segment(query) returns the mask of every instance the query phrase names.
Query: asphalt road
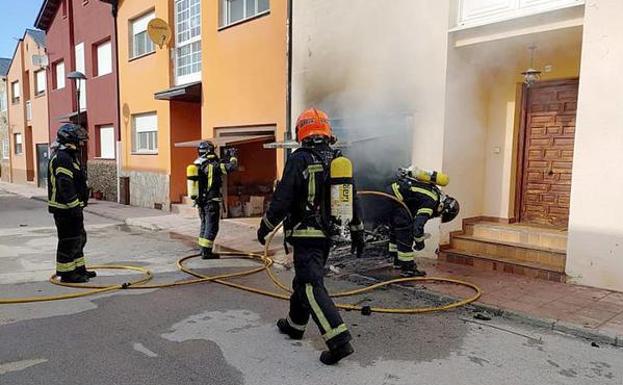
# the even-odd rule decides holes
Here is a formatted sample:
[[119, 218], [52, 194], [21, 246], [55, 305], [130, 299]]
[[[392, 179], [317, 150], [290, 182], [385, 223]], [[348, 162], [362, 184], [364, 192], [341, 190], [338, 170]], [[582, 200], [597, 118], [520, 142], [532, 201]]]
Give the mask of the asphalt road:
[[[277, 333], [274, 321], [287, 312], [287, 303], [210, 283], [184, 287], [143, 291], [125, 291], [61, 302], [0, 306], [0, 384], [87, 384], [91, 385], [174, 384], [406, 384], [623, 384], [623, 350], [608, 346], [592, 347], [590, 342], [498, 319], [478, 323], [467, 310], [413, 316], [343, 313], [354, 335], [355, 355], [334, 367], [325, 367], [317, 361], [324, 346], [316, 328], [312, 324], [304, 341], [292, 341]], [[53, 286], [45, 281], [53, 268], [52, 256], [55, 245], [55, 231], [42, 203], [0, 193], [0, 296], [7, 297], [54, 294], [70, 290]], [[165, 232], [146, 232], [87, 215], [88, 240], [87, 255], [90, 263], [123, 263], [144, 266], [156, 272], [158, 282], [188, 278], [174, 268], [176, 259], [191, 252], [194, 246]], [[375, 305], [408, 306], [424, 303], [416, 294], [394, 288], [347, 300]], [[214, 262], [192, 261], [190, 265], [211, 274], [253, 266], [252, 262], [228, 259]], [[236, 280], [252, 286], [273, 288], [262, 274]], [[101, 282], [122, 282], [131, 277], [123, 273], [106, 273]], [[353, 287], [355, 283], [328, 278], [328, 286], [333, 290]], [[291, 271], [279, 271], [283, 281], [291, 279]]]

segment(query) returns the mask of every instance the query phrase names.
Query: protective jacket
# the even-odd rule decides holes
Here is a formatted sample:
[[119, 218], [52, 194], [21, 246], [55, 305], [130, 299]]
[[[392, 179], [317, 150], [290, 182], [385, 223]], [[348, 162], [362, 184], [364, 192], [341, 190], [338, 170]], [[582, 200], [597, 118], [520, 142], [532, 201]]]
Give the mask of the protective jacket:
[[[337, 156], [342, 156], [327, 144], [313, 147], [304, 147], [297, 150], [291, 155], [286, 164], [283, 176], [275, 191], [269, 208], [263, 218], [263, 223], [269, 230], [273, 230], [278, 224], [284, 221], [284, 228], [287, 239], [323, 239], [331, 237], [330, 210], [329, 168], [332, 160]], [[353, 219], [350, 224], [351, 230], [362, 230], [362, 224], [358, 200], [354, 189], [354, 202]]]
[[199, 193], [196, 202], [198, 206], [203, 206], [212, 201], [218, 202], [222, 200], [222, 195], [221, 191], [223, 176], [237, 169], [237, 158], [231, 157], [228, 161], [220, 160], [215, 154], [211, 154], [204, 157], [198, 158], [194, 163], [198, 166], [199, 170], [198, 182], [199, 184]]
[[66, 148], [59, 148], [52, 156], [48, 165], [48, 208], [50, 213], [62, 214], [77, 210], [86, 205], [88, 200], [88, 188], [86, 175], [81, 167], [76, 151]]
[[438, 190], [433, 184], [422, 182], [409, 178], [400, 178], [399, 180], [391, 184], [390, 188], [391, 192], [398, 199], [406, 204], [414, 218], [413, 230], [415, 242], [423, 242], [425, 238], [424, 235], [424, 227], [427, 221], [432, 217], [436, 216], [436, 212], [440, 202], [440, 198]]

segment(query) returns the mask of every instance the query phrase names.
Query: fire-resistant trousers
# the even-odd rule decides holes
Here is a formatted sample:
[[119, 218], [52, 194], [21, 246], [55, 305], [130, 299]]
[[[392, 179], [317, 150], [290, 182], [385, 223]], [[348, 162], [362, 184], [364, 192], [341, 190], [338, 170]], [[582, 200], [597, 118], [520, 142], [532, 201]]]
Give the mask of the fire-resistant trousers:
[[329, 349], [333, 350], [347, 343], [352, 339], [351, 335], [343, 321], [336, 306], [330, 297], [324, 285], [324, 268], [330, 249], [330, 242], [325, 239], [294, 238], [291, 242], [293, 247], [294, 257], [295, 276], [293, 282], [293, 292], [290, 298], [290, 309], [287, 321], [295, 329], [304, 331], [311, 315], [318, 327]]
[[198, 208], [201, 221], [200, 233], [198, 239], [198, 244], [200, 247], [212, 250], [215, 240], [219, 230], [220, 212], [220, 201], [211, 201], [204, 205]]
[[61, 277], [69, 275], [75, 271], [81, 271], [86, 270], [83, 250], [87, 242], [87, 238], [84, 226], [83, 214], [81, 210], [76, 212], [72, 210], [65, 213], [54, 213], [54, 219], [57, 230], [58, 240], [56, 256], [56, 267], [57, 275]]
[[389, 224], [390, 228], [389, 253], [391, 257], [397, 257], [399, 261], [404, 262], [414, 261], [414, 257], [413, 244], [414, 240], [413, 235], [413, 221], [409, 213], [405, 210], [401, 208], [395, 208], [390, 213]]

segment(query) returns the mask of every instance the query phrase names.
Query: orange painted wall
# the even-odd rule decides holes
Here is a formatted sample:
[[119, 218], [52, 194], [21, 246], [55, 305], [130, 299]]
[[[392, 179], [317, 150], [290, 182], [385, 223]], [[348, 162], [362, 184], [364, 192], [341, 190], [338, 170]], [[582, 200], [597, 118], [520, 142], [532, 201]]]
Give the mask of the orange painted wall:
[[174, 143], [196, 140], [201, 136], [201, 104], [195, 103], [171, 102], [171, 141], [170, 145], [172, 154], [171, 159], [170, 197], [172, 202], [179, 202], [186, 193], [186, 167], [194, 161], [197, 157], [197, 152], [196, 148], [178, 148], [174, 147]]
[[[277, 124], [276, 140], [282, 140], [285, 128], [287, 73], [286, 75], [287, 4], [286, 0], [271, 0], [269, 14], [223, 29], [219, 31], [219, 1], [202, 2], [202, 77], [203, 87], [202, 134], [204, 138], [213, 137], [213, 128], [266, 124]], [[279, 171], [283, 166], [283, 153], [279, 150], [277, 156]]]
[[[169, 102], [154, 100], [154, 93], [169, 88], [171, 83], [170, 62], [169, 50], [166, 46], [162, 49], [157, 47], [155, 52], [136, 59], [130, 59], [130, 50], [129, 35], [130, 21], [150, 11], [155, 9], [156, 17], [166, 20], [170, 20], [169, 0], [121, 0], [117, 21], [118, 25], [119, 47], [119, 69], [121, 118], [122, 166], [123, 170], [145, 171], [169, 174], [171, 153], [170, 148], [170, 123]], [[156, 111], [158, 116], [158, 155], [142, 155], [132, 154], [132, 115]]]

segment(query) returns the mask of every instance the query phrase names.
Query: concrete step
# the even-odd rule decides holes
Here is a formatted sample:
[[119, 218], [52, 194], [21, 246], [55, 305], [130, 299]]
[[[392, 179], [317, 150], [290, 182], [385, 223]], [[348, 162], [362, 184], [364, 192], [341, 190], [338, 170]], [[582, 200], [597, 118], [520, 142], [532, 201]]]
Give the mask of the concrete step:
[[192, 206], [194, 204], [194, 200], [193, 200], [189, 197], [188, 196], [184, 196], [181, 203], [183, 204]]
[[171, 207], [171, 212], [175, 214], [178, 214], [184, 217], [192, 218], [198, 216], [198, 213], [197, 208], [192, 206], [193, 205], [181, 204], [172, 204]]
[[440, 261], [470, 266], [480, 270], [497, 271], [507, 273], [527, 276], [532, 278], [541, 279], [557, 282], [565, 282], [566, 278], [564, 269], [560, 269], [538, 263], [525, 261], [509, 258], [502, 258], [492, 255], [473, 253], [468, 251], [449, 248], [444, 248], [439, 252], [438, 259]]
[[562, 253], [566, 253], [567, 245], [567, 232], [563, 230], [554, 229], [518, 224], [507, 224], [488, 222], [481, 222], [471, 223], [467, 222], [464, 226], [464, 233], [467, 235], [472, 235], [479, 238], [494, 241], [509, 242], [521, 244], [527, 247], [534, 247], [550, 249]]
[[473, 255], [493, 256], [495, 258], [500, 260], [519, 261], [545, 267], [559, 271], [564, 271], [566, 256], [565, 252], [558, 250], [516, 242], [501, 241], [489, 239], [467, 234], [460, 234], [451, 236], [450, 248], [467, 252]]

